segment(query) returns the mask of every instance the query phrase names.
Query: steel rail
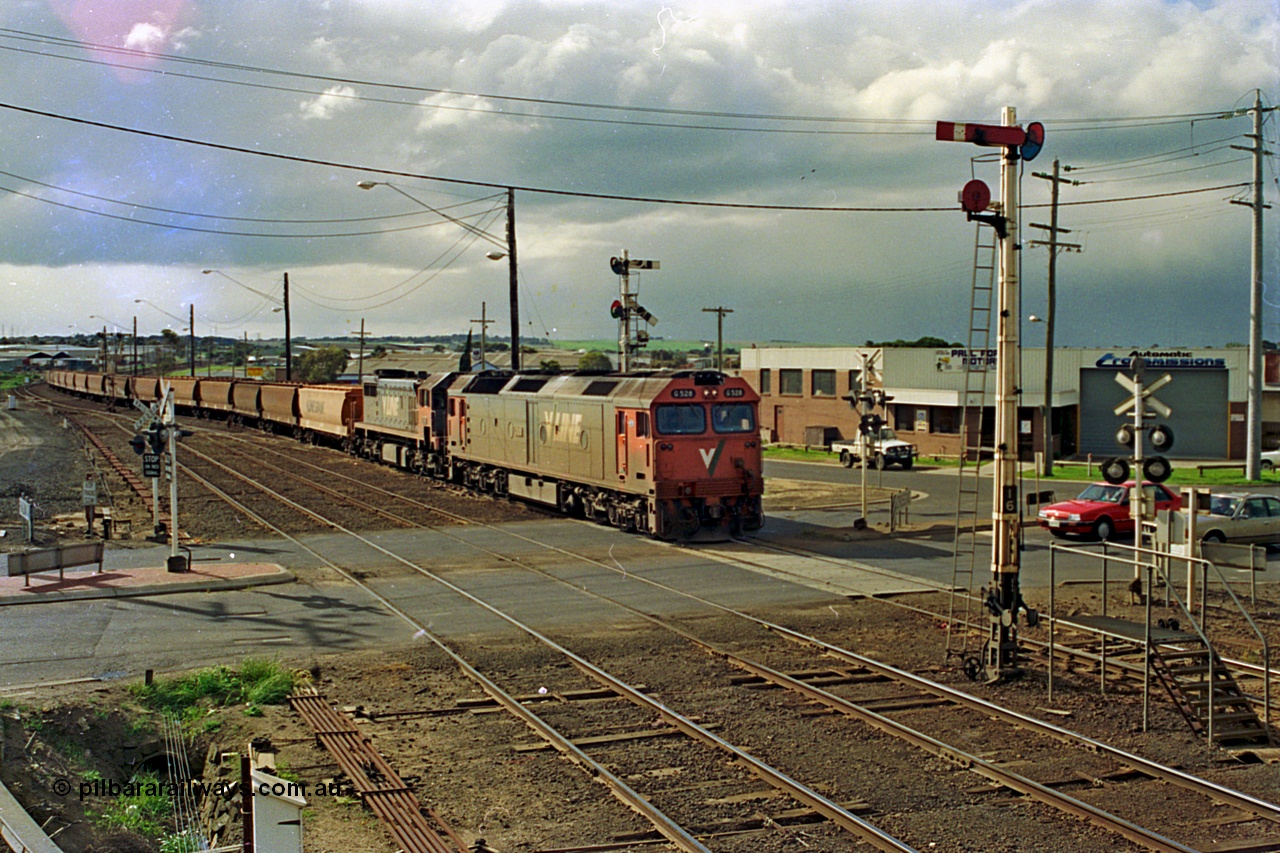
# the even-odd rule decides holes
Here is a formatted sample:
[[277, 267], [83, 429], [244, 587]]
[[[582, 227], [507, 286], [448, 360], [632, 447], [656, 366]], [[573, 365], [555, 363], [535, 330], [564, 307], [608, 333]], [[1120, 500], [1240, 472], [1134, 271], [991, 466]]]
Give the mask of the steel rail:
[[[248, 507], [203, 478], [187, 469], [188, 475], [257, 522], [306, 552], [362, 590], [394, 615], [415, 629], [418, 636], [428, 641], [452, 660], [459, 669], [502, 707], [525, 724], [560, 753], [607, 787], [615, 797], [650, 822], [661, 835], [685, 853], [712, 853], [701, 842], [604, 766], [590, 757], [570, 740], [528, 709], [449, 647], [422, 622], [343, 568], [306, 544], [272, 524]], [[335, 524], [338, 529], [380, 550], [385, 550]]]
[[[243, 458], [249, 458], [253, 464], [260, 465], [268, 469], [305, 484], [324, 494], [330, 495], [340, 500], [370, 511], [389, 520], [411, 527], [420, 527], [418, 523], [354, 497], [344, 494], [333, 488], [308, 479], [281, 467], [261, 460], [252, 458], [250, 454], [240, 450], [232, 450]], [[181, 449], [197, 453], [188, 446], [179, 445]]]
[[[1231, 804], [1258, 817], [1280, 822], [1280, 808], [1263, 800], [1220, 786], [1179, 770], [1165, 766], [1056, 725], [1002, 707], [946, 686], [830, 645], [822, 641], [645, 578], [639, 578], [633, 573], [627, 576], [719, 609], [724, 612], [754, 621], [782, 635], [815, 646], [899, 681], [985, 714], [995, 716], [1012, 725], [1035, 731], [1064, 742], [1074, 743], [1104, 754], [1147, 775]], [[509, 531], [502, 531], [512, 537], [598, 566], [617, 573], [618, 569], [600, 561]], [[465, 544], [520, 566], [519, 561], [472, 543]], [[686, 550], [681, 546], [664, 543], [664, 547]], [[1047, 789], [1050, 796], [1058, 796], [1057, 792]]]
[[[1222, 798], [1231, 796], [1246, 797], [1246, 801], [1238, 801], [1231, 803], [1248, 812], [1257, 814], [1259, 804], [1266, 810], [1276, 808], [1264, 802], [1212, 784], [1191, 776], [1120, 751], [1101, 743], [1053, 725], [1008, 710], [960, 692], [871, 660], [807, 636], [708, 601], [660, 584], [655, 584], [677, 593], [753, 621], [807, 645], [815, 645], [834, 655], [882, 673], [901, 682], [906, 681], [923, 690], [955, 701], [959, 704], [974, 708], [970, 703], [976, 703], [984, 713], [992, 714], [1020, 726], [1036, 729], [1062, 740], [1084, 741], [1093, 749], [1107, 753], [1129, 765], [1136, 761], [1143, 766], [1133, 768], [1158, 778], [1168, 778], [1160, 771], [1168, 771], [1182, 777], [1181, 786], [1199, 790], [1207, 795]], [[919, 746], [938, 751], [934, 753], [982, 769], [983, 774], [1024, 793], [1037, 798], [1048, 797], [1055, 803], [1064, 803], [1069, 811], [1102, 823], [1122, 835], [1143, 844], [1154, 843], [1153, 850], [1189, 850], [1177, 843], [1161, 837], [1086, 804], [1039, 785], [1033, 781], [1001, 770], [974, 756], [970, 756], [945, 744], [934, 740], [923, 734], [906, 729], [904, 735]], [[540, 634], [441, 578], [356, 535], [351, 534], [375, 548], [400, 561], [431, 578], [438, 581], [509, 622], [568, 656], [581, 669], [594, 676], [608, 679], [612, 677]], [[896, 728], [900, 724], [851, 703], [846, 703], [848, 711], [875, 725]], [[778, 673], [773, 673], [770, 680], [777, 678], [794, 682], [794, 688], [806, 693], [817, 690], [817, 694], [810, 694], [816, 700], [844, 703], [844, 700]], [[732, 656], [742, 667], [760, 674], [771, 671], [761, 665]], [[619, 682], [611, 685], [623, 693], [628, 693], [627, 685]], [[678, 713], [675, 718], [667, 718], [684, 731]], [[613, 570], [605, 564], [578, 555], [574, 556]], [[638, 693], [644, 704], [656, 703]], [[1213, 786], [1213, 792], [1204, 791], [1199, 785]], [[1270, 819], [1278, 819], [1268, 814], [1258, 814]], [[708, 732], [709, 736], [715, 741], [721, 740]], [[691, 640], [706, 645], [690, 635]], [[327, 522], [332, 526], [342, 528], [331, 522]], [[734, 749], [731, 745], [725, 744], [730, 749]], [[1010, 717], [1019, 718], [1015, 722]], [[1072, 811], [1077, 808], [1085, 811]], [[1173, 846], [1157, 846], [1163, 844]], [[565, 553], [569, 552], [556, 548]]]
[[[1068, 813], [1084, 818], [1130, 840], [1162, 853], [1195, 853], [1191, 848], [1024, 777], [909, 728], [886, 717], [736, 655], [728, 653], [654, 617], [646, 617], [698, 644], [734, 661], [741, 667], [846, 713], [931, 753], [971, 768], [987, 778]], [[565, 655], [581, 670], [606, 683], [638, 704], [649, 705], [669, 722], [690, 736], [719, 748], [736, 749], [681, 715], [633, 689], [574, 653], [433, 573], [402, 560], [417, 571], [441, 583]], [[752, 767], [760, 777], [785, 790], [794, 781], [784, 776], [772, 777], [773, 767]], [[595, 593], [587, 593], [612, 602], [642, 616], [640, 611]], [[532, 568], [537, 573], [569, 585], [548, 573]], [[829, 816], [849, 831], [857, 831]], [[528, 568], [514, 559], [499, 555], [516, 564]], [[814, 803], [797, 798], [821, 812]], [[590, 561], [607, 568], [606, 564]], [[756, 761], [748, 755], [749, 763]]]
[[427, 820], [416, 797], [395, 770], [369, 741], [351, 719], [335, 710], [312, 686], [288, 696], [290, 705], [314, 731], [317, 739], [333, 757], [366, 804], [385, 821], [405, 853], [466, 853], [466, 845], [446, 826], [446, 831], [455, 843], [452, 849]]
[[[527, 570], [594, 598], [611, 603], [646, 621], [661, 627], [761, 678], [859, 720], [883, 732], [951, 762], [965, 767], [982, 776], [1061, 811], [1077, 816], [1159, 853], [1195, 853], [1194, 849], [1028, 778], [925, 734], [874, 711], [711, 643], [669, 621], [645, 612], [601, 593], [590, 591], [537, 567], [523, 566]], [[613, 567], [577, 554], [581, 560], [615, 571]], [[934, 683], [924, 679], [907, 683], [915, 687]], [[903, 679], [884, 673], [879, 673], [902, 684]], [[746, 616], [729, 608], [731, 614]], [[654, 586], [665, 588], [662, 584], [654, 582]]]
[[[798, 642], [823, 648], [834, 655], [941, 697], [986, 714], [995, 716], [1017, 726], [1037, 731], [1065, 742], [1073, 742], [1105, 754], [1136, 770], [1231, 804], [1242, 810], [1273, 821], [1280, 821], [1280, 808], [1257, 798], [1220, 786], [1179, 770], [1164, 766], [1058, 726], [1002, 707], [970, 695], [831, 645], [822, 641], [654, 581], [630, 573], [630, 577], [734, 615], [753, 621]], [[551, 546], [526, 536], [503, 530], [509, 536], [617, 572], [617, 568], [556, 546]], [[469, 597], [469, 595], [427, 571], [362, 539], [375, 548]], [[472, 547], [517, 565], [520, 561], [467, 542]], [[765, 544], [774, 550], [810, 556], [806, 553]], [[317, 516], [317, 520], [349, 533], [339, 526]], [[663, 543], [664, 546], [685, 550], [680, 546]], [[825, 562], [841, 562], [827, 558]], [[500, 529], [486, 523], [485, 527]]]
[[[947, 686], [847, 650], [777, 624], [592, 558], [509, 531], [503, 531], [514, 538], [585, 562], [731, 615], [748, 620], [789, 639], [818, 648], [834, 656], [859, 665], [899, 682], [1019, 727], [1038, 732], [1061, 741], [1076, 744], [1108, 756], [1132, 769], [1233, 806], [1264, 819], [1280, 822], [1280, 806], [1166, 766], [1057, 725], [1011, 710]], [[698, 550], [668, 543], [655, 543], [662, 547], [678, 550], [697, 556]], [[621, 607], [638, 612], [623, 603], [579, 588], [591, 595], [611, 601]], [[532, 571], [547, 574], [536, 568], [525, 567]]]
[[[778, 545], [750, 535], [747, 539], [759, 547], [780, 553], [803, 557], [827, 564], [878, 574], [887, 574], [876, 567], [855, 561], [832, 557], [803, 549]], [[1221, 659], [1234, 674], [1261, 679], [1265, 677], [1266, 670], [1262, 666], [1245, 661], [1225, 657]], [[928, 616], [946, 619], [947, 614], [887, 598], [876, 598], [883, 604]], [[1097, 637], [1108, 636], [1120, 639], [1127, 639], [1098, 628], [1074, 625], [1071, 629]], [[950, 587], [924, 579], [919, 579], [911, 581], [939, 593], [951, 593]], [[1048, 642], [1020, 635], [1019, 641], [1030, 647], [1048, 649]], [[1267, 707], [1264, 698], [1245, 693], [1245, 699], [1255, 706]], [[1100, 657], [1077, 651], [1069, 654], [1088, 660], [1098, 660]], [[982, 631], [986, 626], [963, 622], [964, 627], [969, 630]], [[1280, 669], [1273, 668], [1269, 671], [1271, 678], [1280, 678]], [[1050, 614], [1041, 614], [1042, 621], [1059, 621]], [[786, 570], [768, 567], [774, 574], [789, 574]], [[1272, 707], [1280, 707], [1280, 699], [1272, 698]], [[975, 603], [979, 600], [970, 596]]]

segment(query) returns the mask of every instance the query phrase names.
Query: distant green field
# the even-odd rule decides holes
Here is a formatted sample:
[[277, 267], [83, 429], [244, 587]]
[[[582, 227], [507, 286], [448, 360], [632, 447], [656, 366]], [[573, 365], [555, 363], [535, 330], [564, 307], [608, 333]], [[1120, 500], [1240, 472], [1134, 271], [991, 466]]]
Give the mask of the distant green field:
[[[1240, 469], [1207, 469], [1202, 475], [1193, 467], [1175, 467], [1166, 484], [1172, 488], [1184, 486], [1219, 487], [1230, 487], [1234, 489], [1246, 489], [1254, 486], [1280, 484], [1280, 470], [1262, 471], [1260, 480], [1248, 481]], [[767, 446], [763, 452], [765, 458], [783, 461], [802, 461], [833, 464], [839, 464], [838, 456], [827, 451], [794, 447]], [[1086, 483], [1102, 480], [1096, 467], [1091, 471], [1083, 464], [1056, 465], [1054, 477], [1039, 477], [1042, 483]], [[916, 463], [918, 469], [925, 470], [932, 468], [954, 468], [959, 465], [957, 459], [921, 456]], [[1021, 476], [1025, 483], [1036, 479], [1033, 471], [1025, 470]], [[990, 461], [983, 461], [984, 466], [990, 465]]]
[[[594, 350], [606, 353], [616, 352], [618, 344], [616, 339], [553, 341], [553, 346], [571, 351], [584, 350], [590, 351]], [[694, 340], [655, 340], [651, 339], [646, 349], [651, 350], [665, 350], [679, 352], [702, 349], [705, 342]], [[741, 345], [735, 343], [725, 342], [726, 348], [731, 347], [739, 350]]]

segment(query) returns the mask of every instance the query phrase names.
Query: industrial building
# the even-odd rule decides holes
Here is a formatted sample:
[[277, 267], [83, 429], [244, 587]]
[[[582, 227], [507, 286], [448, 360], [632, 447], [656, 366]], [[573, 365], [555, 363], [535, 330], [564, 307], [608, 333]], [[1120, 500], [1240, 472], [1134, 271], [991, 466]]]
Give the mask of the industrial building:
[[[980, 388], [980, 376], [968, 376], [969, 365], [989, 367], [981, 420], [984, 447], [992, 444], [996, 350], [970, 351], [965, 349], [768, 347], [742, 350], [742, 375], [761, 393], [760, 420], [765, 435], [780, 443], [818, 445], [856, 436], [857, 415], [846, 398], [857, 385], [866, 360], [869, 365], [869, 385], [891, 396], [882, 414], [902, 439], [916, 444], [923, 455], [957, 456], [960, 451], [960, 427], [966, 384]], [[1111, 348], [1054, 348], [1051, 407], [1055, 458], [1079, 458], [1117, 455], [1115, 433], [1122, 421], [1113, 408], [1132, 394], [1114, 379], [1121, 372], [1128, 374], [1130, 357], [1139, 353], [1146, 361], [1148, 383], [1168, 373], [1173, 379], [1156, 396], [1173, 410], [1166, 422], [1177, 437], [1170, 457], [1186, 459], [1243, 459], [1246, 448], [1248, 353], [1246, 347], [1207, 349], [1109, 347]], [[1043, 417], [1046, 360], [1044, 348], [1024, 348], [1021, 357], [1019, 421], [1020, 455], [1029, 460], [1044, 447]], [[1280, 446], [1280, 353], [1267, 352], [1262, 407], [1263, 449]], [[976, 404], [969, 415], [971, 430], [980, 423]]]

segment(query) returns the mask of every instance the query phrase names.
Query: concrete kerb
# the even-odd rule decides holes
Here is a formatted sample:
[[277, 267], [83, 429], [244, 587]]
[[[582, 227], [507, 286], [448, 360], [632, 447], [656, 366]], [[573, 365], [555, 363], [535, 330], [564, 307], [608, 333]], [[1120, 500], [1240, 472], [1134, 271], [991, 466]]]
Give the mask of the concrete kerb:
[[0, 595], [0, 607], [49, 603], [80, 600], [130, 598], [182, 593], [213, 592], [243, 589], [253, 587], [295, 583], [295, 574], [277, 565], [277, 571], [269, 574], [259, 574], [233, 578], [222, 578], [199, 581], [184, 581], [117, 587], [101, 587], [92, 589], [39, 591], [37, 587], [24, 594]]

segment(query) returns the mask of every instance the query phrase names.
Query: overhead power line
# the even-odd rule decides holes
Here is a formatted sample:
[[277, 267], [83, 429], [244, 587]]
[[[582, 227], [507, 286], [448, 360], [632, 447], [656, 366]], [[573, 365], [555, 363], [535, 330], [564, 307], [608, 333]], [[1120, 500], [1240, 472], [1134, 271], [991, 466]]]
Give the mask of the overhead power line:
[[[291, 239], [316, 239], [321, 238], [369, 236], [415, 230], [443, 225], [447, 220], [390, 228], [322, 233], [312, 232], [295, 233], [261, 232], [219, 229], [148, 220], [122, 214], [115, 214], [60, 202], [0, 185], [0, 191], [56, 207], [130, 223], [164, 228], [170, 230], [215, 234], [226, 236]], [[483, 212], [465, 218], [484, 216]]]
[[[388, 98], [301, 89], [292, 87], [161, 70], [142, 65], [118, 63], [1, 45], [1, 50], [160, 75], [349, 100], [396, 104], [414, 107], [566, 121], [728, 132], [857, 135], [882, 134], [931, 135], [934, 122], [924, 120], [760, 113], [653, 107], [532, 97], [402, 84], [358, 78], [309, 73], [119, 47], [0, 27], [0, 37], [137, 59], [152, 63], [160, 61], [235, 72], [403, 92], [415, 95], [466, 97], [481, 100], [598, 111], [744, 121], [878, 126], [879, 130], [820, 130], [811, 128], [759, 127], [683, 124], [538, 113], [521, 113], [506, 109], [414, 102]], [[1157, 126], [1224, 117], [1223, 111], [1193, 113], [1041, 120], [1059, 132], [1077, 132], [1105, 127], [1128, 128]]]
[[[0, 102], [0, 109], [139, 136], [280, 161], [333, 168], [356, 172], [460, 185], [509, 190], [542, 195], [651, 204], [729, 209], [781, 211], [905, 213], [914, 212], [955, 212], [956, 206], [910, 206], [902, 207], [793, 205], [714, 201], [621, 195], [467, 179], [402, 171], [262, 150], [150, 131]], [[1240, 187], [1245, 184], [1229, 184], [1191, 190], [1068, 203], [1073, 205], [1096, 204], [1166, 197]], [[283, 236], [362, 236], [380, 231], [323, 235], [278, 235]], [[58, 203], [29, 196], [53, 205]], [[276, 235], [248, 234], [242, 236], [272, 236]], [[115, 218], [137, 221], [131, 218], [115, 216]], [[1045, 205], [1026, 205], [1029, 209]], [[235, 232], [218, 231], [229, 235]], [[212, 230], [193, 228], [188, 230]]]
[[[48, 183], [0, 169], [0, 175], [59, 192], [116, 205], [185, 217], [226, 221], [274, 224], [330, 224], [381, 221], [422, 216], [427, 214], [421, 210], [415, 210], [405, 213], [363, 217], [308, 219], [262, 218], [230, 216], [166, 208], [92, 194]], [[504, 193], [435, 208], [439, 210], [447, 210], [482, 202], [489, 202], [497, 198], [505, 198]], [[13, 190], [5, 190], [12, 193], [44, 201], [42, 197], [32, 196]], [[71, 206], [74, 209], [95, 214], [99, 211]], [[484, 216], [482, 212], [468, 215], [473, 217]]]

